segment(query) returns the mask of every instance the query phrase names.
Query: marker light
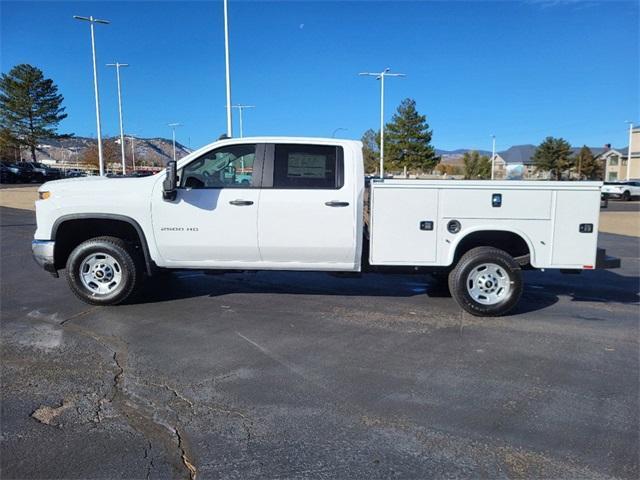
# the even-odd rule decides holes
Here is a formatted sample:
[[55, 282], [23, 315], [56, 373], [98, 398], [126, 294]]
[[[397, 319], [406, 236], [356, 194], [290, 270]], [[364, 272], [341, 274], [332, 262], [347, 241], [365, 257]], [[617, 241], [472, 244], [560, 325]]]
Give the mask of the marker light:
[[47, 191], [40, 191], [39, 190], [38, 195], [39, 200], [45, 200], [51, 197], [51, 192]]

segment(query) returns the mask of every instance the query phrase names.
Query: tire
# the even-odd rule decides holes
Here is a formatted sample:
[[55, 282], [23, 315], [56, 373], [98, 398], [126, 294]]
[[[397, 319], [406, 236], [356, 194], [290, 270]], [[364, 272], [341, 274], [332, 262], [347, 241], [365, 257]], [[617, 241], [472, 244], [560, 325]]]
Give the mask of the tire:
[[631, 199], [631, 195], [629, 191], [624, 191], [621, 198], [625, 201], [630, 201]]
[[114, 237], [105, 236], [87, 240], [76, 247], [69, 255], [66, 266], [66, 274], [68, 283], [74, 294], [84, 302], [94, 305], [115, 305], [123, 302], [132, 294], [138, 285], [143, 273], [140, 260], [132, 248], [124, 240]]
[[464, 254], [450, 274], [448, 280], [450, 292], [459, 305], [467, 312], [475, 316], [501, 316], [512, 310], [519, 302], [522, 295], [523, 287], [522, 272], [519, 264], [505, 251], [492, 247], [477, 247]]

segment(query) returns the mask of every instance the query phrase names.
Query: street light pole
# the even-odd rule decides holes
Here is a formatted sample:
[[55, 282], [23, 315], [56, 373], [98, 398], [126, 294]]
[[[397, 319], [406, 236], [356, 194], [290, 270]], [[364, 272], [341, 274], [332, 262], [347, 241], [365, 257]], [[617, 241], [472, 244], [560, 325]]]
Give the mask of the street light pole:
[[132, 164], [132, 168], [134, 172], [135, 170], [135, 138], [133, 134], [130, 134], [131, 144]]
[[629, 125], [629, 136], [628, 153], [627, 164], [626, 177], [626, 181], [629, 181], [630, 177], [631, 160], [632, 150], [632, 144], [633, 126], [633, 122], [631, 121], [626, 121]]
[[253, 105], [248, 105], [238, 104], [231, 107], [236, 108], [237, 108], [239, 112], [239, 118], [240, 138], [244, 137], [243, 136], [243, 110], [249, 108], [255, 108], [255, 106]]
[[72, 17], [78, 20], [87, 21], [90, 23], [92, 53], [93, 69], [94, 86], [95, 102], [96, 116], [97, 134], [98, 150], [99, 164], [99, 172], [102, 177], [104, 174], [104, 166], [101, 131], [100, 110], [99, 99], [98, 80], [95, 45], [94, 25], [95, 23], [104, 24], [109, 24], [110, 22], [106, 20], [95, 19], [93, 16], [88, 17], [76, 16]]
[[167, 125], [172, 128], [173, 149], [173, 159], [175, 162], [176, 158], [176, 128], [182, 125], [179, 123], [171, 123]]
[[381, 81], [380, 106], [380, 178], [384, 178], [384, 81], [385, 77], [403, 77], [407, 75], [399, 73], [389, 73], [391, 69], [387, 68], [381, 72], [377, 73], [365, 72], [359, 73], [360, 76], [372, 76]]
[[341, 130], [347, 131], [348, 129], [343, 127], [339, 127], [335, 129], [334, 130], [332, 133], [332, 138], [335, 138], [336, 133]]
[[232, 138], [232, 115], [231, 92], [230, 78], [229, 45], [228, 13], [228, 0], [224, 0], [223, 4], [224, 6], [224, 23], [225, 45], [225, 58], [226, 80], [226, 92], [227, 126], [227, 137]]
[[122, 166], [122, 172], [124, 176], [126, 174], [125, 155], [124, 132], [123, 126], [122, 103], [121, 92], [120, 69], [122, 67], [128, 67], [130, 64], [123, 64], [117, 62], [110, 64], [105, 64], [108, 66], [115, 67], [116, 69], [117, 82], [118, 102], [119, 118], [120, 134], [121, 144]]
[[496, 146], [496, 136], [492, 134], [492, 150], [491, 171], [491, 178], [493, 181], [495, 177], [494, 174], [495, 166]]

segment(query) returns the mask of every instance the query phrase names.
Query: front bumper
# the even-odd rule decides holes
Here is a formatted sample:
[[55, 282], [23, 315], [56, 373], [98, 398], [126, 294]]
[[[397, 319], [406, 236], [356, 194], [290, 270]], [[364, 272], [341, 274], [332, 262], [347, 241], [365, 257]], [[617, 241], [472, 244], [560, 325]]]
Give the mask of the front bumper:
[[35, 262], [45, 270], [49, 272], [56, 277], [59, 276], [55, 267], [54, 254], [55, 242], [47, 240], [32, 240], [32, 252]]
[[618, 258], [610, 256], [606, 254], [606, 250], [602, 248], [597, 248], [596, 262], [595, 269], [611, 269], [620, 268], [621, 264], [621, 260]]

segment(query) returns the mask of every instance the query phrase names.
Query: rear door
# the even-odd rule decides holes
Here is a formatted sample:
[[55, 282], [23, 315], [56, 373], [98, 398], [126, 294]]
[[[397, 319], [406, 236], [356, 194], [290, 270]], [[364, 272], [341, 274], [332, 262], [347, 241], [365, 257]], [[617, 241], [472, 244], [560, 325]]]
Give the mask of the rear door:
[[356, 269], [356, 228], [357, 199], [353, 173], [345, 170], [344, 148], [338, 145], [284, 144], [268, 144], [266, 151], [258, 215], [258, 241], [261, 258], [266, 267], [288, 269], [311, 269], [316, 268], [342, 270]]

